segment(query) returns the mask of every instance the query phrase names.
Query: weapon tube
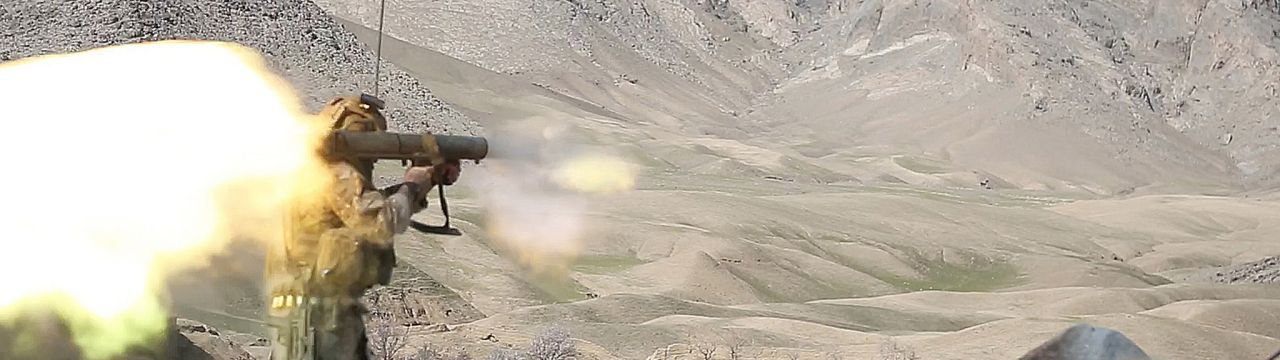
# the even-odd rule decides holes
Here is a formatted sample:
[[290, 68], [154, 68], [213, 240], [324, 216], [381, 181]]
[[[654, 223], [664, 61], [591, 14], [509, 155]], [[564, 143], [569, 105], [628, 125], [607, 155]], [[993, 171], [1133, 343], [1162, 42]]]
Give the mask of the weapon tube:
[[472, 136], [397, 133], [391, 132], [357, 132], [334, 130], [326, 144], [326, 150], [330, 153], [358, 158], [375, 159], [427, 161], [440, 160], [482, 160], [488, 155], [488, 143], [485, 138]]

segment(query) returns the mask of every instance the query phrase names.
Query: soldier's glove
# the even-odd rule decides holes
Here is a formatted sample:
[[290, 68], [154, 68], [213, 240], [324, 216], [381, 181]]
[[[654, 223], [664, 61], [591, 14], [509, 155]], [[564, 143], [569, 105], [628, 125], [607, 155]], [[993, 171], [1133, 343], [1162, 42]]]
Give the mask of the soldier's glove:
[[434, 184], [447, 186], [452, 185], [456, 182], [460, 175], [461, 166], [459, 161], [455, 160], [431, 166], [432, 178], [431, 180]]

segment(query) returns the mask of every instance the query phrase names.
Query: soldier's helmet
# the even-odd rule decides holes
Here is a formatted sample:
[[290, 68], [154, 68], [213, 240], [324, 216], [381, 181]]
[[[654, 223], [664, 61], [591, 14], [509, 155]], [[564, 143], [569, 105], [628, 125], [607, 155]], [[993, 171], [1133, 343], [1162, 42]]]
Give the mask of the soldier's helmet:
[[383, 101], [373, 96], [366, 94], [362, 94], [358, 96], [349, 96], [337, 97], [330, 101], [320, 113], [322, 119], [331, 123], [331, 127], [335, 130], [358, 131], [387, 131], [387, 122], [381, 111], [385, 105]]

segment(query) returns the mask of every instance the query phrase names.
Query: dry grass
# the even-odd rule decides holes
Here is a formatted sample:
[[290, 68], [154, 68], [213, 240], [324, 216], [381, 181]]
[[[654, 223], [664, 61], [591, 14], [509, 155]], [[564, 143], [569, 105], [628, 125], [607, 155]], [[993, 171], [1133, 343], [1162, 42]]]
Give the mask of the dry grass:
[[528, 358], [521, 353], [517, 351], [509, 349], [499, 349], [490, 353], [488, 360], [527, 360]]
[[424, 345], [419, 351], [407, 359], [412, 360], [471, 360], [470, 356], [464, 353], [459, 353], [451, 356], [444, 353], [429, 345]]

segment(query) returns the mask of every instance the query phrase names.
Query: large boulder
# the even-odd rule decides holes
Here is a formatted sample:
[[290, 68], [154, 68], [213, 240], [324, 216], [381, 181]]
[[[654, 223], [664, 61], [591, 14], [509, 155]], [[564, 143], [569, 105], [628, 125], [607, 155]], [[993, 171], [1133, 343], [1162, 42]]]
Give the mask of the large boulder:
[[1113, 330], [1084, 324], [1077, 324], [1056, 337], [1043, 344], [1020, 358], [1022, 360], [1150, 360], [1149, 356], [1133, 342], [1121, 333]]
[[267, 347], [265, 340], [243, 334], [223, 333], [212, 327], [192, 320], [184, 319], [176, 319], [173, 327], [169, 335], [169, 339], [167, 359], [196, 360], [257, 360], [254, 354], [248, 351], [247, 347]]

